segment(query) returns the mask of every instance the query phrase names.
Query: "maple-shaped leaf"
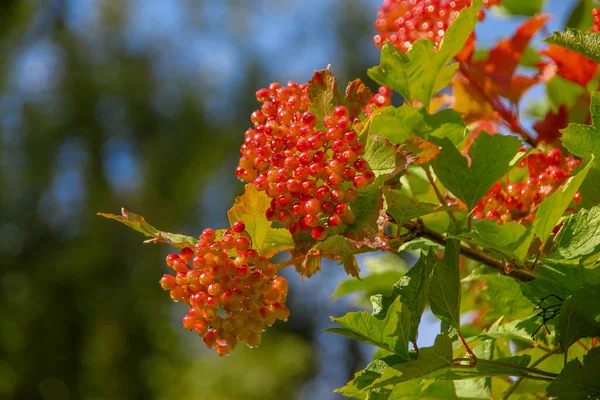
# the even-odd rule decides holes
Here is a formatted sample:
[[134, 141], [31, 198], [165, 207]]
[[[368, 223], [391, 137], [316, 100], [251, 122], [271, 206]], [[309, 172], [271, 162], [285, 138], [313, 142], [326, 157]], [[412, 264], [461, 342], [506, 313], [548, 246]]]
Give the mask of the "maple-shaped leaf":
[[[522, 24], [511, 38], [502, 39], [491, 51], [485, 59], [465, 64], [461, 70], [462, 74], [469, 82], [464, 82], [459, 80], [454, 82], [455, 90], [464, 97], [473, 97], [473, 99], [461, 101], [468, 104], [480, 102], [489, 103], [489, 99], [499, 96], [509, 99], [512, 103], [517, 103], [525, 92], [532, 86], [541, 81], [549, 80], [549, 69], [543, 69], [533, 77], [515, 76], [515, 72], [523, 57], [531, 39], [544, 25], [550, 17], [545, 14], [539, 14], [529, 19]], [[484, 109], [484, 117], [490, 117], [489, 110]], [[460, 93], [461, 89], [467, 92]]]
[[145, 241], [145, 243], [164, 243], [169, 244], [177, 248], [192, 247], [199, 241], [197, 239], [189, 236], [161, 231], [149, 224], [143, 216], [127, 211], [124, 207], [121, 210], [122, 215], [118, 215], [106, 213], [97, 213], [97, 215], [120, 222], [152, 239]]
[[266, 216], [266, 212], [270, 205], [270, 200], [265, 193], [257, 190], [252, 184], [246, 185], [244, 195], [237, 197], [234, 205], [228, 212], [228, 216], [231, 224], [240, 221], [244, 222], [246, 229], [252, 240], [252, 247], [265, 257], [270, 257], [279, 252], [294, 249], [294, 242], [290, 233], [287, 229], [279, 228], [272, 228], [271, 223]]

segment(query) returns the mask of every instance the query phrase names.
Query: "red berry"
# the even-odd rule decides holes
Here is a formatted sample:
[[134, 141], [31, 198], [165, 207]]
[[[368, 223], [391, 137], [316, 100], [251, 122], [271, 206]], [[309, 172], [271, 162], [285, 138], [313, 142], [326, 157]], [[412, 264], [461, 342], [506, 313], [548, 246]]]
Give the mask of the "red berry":
[[245, 226], [244, 222], [240, 221], [236, 221], [233, 225], [233, 231], [237, 233], [241, 233], [245, 231]]

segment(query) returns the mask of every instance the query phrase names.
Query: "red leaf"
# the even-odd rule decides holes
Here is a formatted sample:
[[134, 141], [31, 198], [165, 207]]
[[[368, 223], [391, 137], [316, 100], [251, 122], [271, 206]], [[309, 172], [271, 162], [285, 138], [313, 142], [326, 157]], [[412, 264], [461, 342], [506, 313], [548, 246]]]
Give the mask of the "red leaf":
[[363, 108], [368, 104], [371, 99], [372, 94], [369, 88], [365, 86], [360, 79], [356, 79], [355, 81], [349, 82], [345, 92], [346, 97], [346, 101], [350, 119], [353, 120], [360, 115]]
[[568, 124], [568, 118], [566, 106], [561, 105], [557, 113], [549, 112], [543, 121], [538, 121], [533, 127], [538, 134], [538, 141], [543, 142], [551, 143], [561, 136], [560, 129], [566, 128]]
[[433, 143], [420, 138], [415, 136], [414, 136], [407, 139], [402, 146], [402, 150], [406, 151], [412, 154], [414, 158], [414, 162], [417, 164], [423, 164], [436, 158], [440, 151], [440, 147]]
[[594, 61], [580, 54], [557, 45], [550, 44], [548, 48], [542, 50], [540, 53], [548, 57], [553, 60], [557, 67], [557, 74], [566, 79], [579, 84], [585, 87], [597, 72], [598, 66]]

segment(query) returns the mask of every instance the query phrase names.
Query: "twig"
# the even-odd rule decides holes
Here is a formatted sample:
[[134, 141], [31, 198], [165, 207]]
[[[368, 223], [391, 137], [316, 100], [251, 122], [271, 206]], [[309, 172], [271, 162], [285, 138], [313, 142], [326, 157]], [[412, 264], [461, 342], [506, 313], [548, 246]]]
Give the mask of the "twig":
[[275, 265], [278, 270], [288, 266], [296, 264], [299, 261], [303, 260], [306, 257], [302, 255], [303, 256], [300, 256], [294, 257], [288, 260], [287, 260]]
[[[444, 199], [443, 195], [440, 191], [436, 184], [434, 179], [431, 173], [430, 167], [425, 167], [424, 169], [426, 173], [428, 179], [438, 199], [442, 206], [447, 206], [448, 204], [446, 200]], [[457, 220], [452, 210], [447, 210], [448, 215], [453, 222], [456, 222]]]
[[[514, 269], [508, 274], [506, 270], [507, 264], [492, 257], [478, 250], [461, 245], [460, 248], [460, 253], [465, 256], [473, 260], [481, 263], [506, 275], [522, 281], [530, 281], [535, 279], [536, 277], [527, 271]], [[412, 221], [408, 221], [403, 224], [404, 228], [412, 232], [418, 236], [426, 238], [441, 245], [445, 245], [447, 238], [443, 235], [427, 227], [420, 223]]]

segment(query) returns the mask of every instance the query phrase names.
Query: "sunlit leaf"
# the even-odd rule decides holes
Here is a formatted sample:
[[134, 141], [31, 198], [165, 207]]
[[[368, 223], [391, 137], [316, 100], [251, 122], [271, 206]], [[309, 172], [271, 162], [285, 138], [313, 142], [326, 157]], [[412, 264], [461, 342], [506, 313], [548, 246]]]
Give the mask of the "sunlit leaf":
[[124, 207], [121, 210], [122, 215], [109, 214], [105, 213], [98, 213], [97, 215], [107, 218], [116, 220], [145, 235], [154, 239], [147, 240], [146, 243], [163, 243], [170, 244], [178, 248], [191, 247], [199, 240], [189, 236], [161, 231], [149, 224], [143, 216], [127, 211]]
[[511, 161], [518, 152], [521, 146], [521, 141], [515, 137], [497, 134], [491, 135], [482, 132], [473, 142], [469, 149], [470, 165], [468, 161], [449, 140], [430, 139], [441, 146], [442, 150], [431, 163], [438, 178], [451, 192], [466, 204], [469, 210], [473, 209], [477, 203], [487, 192], [496, 181], [503, 177], [509, 169]]
[[409, 197], [399, 190], [385, 190], [384, 194], [387, 205], [387, 211], [398, 225], [401, 225], [406, 222], [413, 219], [435, 213], [457, 209], [453, 206], [442, 206], [438, 204], [435, 204], [420, 202]]
[[578, 53], [600, 64], [600, 34], [596, 33], [579, 31], [578, 29], [568, 28], [565, 32], [555, 32], [552, 36], [545, 39], [544, 41], [553, 44], [558, 45]]
[[368, 163], [376, 177], [382, 176], [387, 179], [397, 175], [405, 171], [409, 163], [412, 159], [408, 159], [406, 154], [400, 146], [392, 144], [387, 138], [378, 136], [371, 135], [366, 144], [364, 158]]
[[270, 257], [279, 252], [294, 249], [294, 243], [291, 235], [288, 230], [280, 228], [272, 228], [271, 223], [266, 217], [266, 212], [270, 205], [270, 200], [265, 193], [257, 190], [252, 184], [246, 185], [244, 195], [237, 197], [234, 205], [228, 212], [229, 221], [232, 224], [237, 221], [243, 221], [252, 241], [253, 248], [266, 257]]
[[360, 115], [363, 109], [371, 99], [372, 94], [368, 87], [359, 79], [357, 79], [348, 83], [345, 93], [346, 99], [346, 105], [348, 109], [349, 113], [349, 118], [352, 120]]
[[308, 86], [308, 93], [310, 101], [310, 111], [317, 116], [318, 120], [322, 121], [325, 115], [332, 114], [336, 105], [344, 105], [344, 100], [340, 94], [338, 88], [337, 80], [328, 68], [317, 72], [316, 70]]

